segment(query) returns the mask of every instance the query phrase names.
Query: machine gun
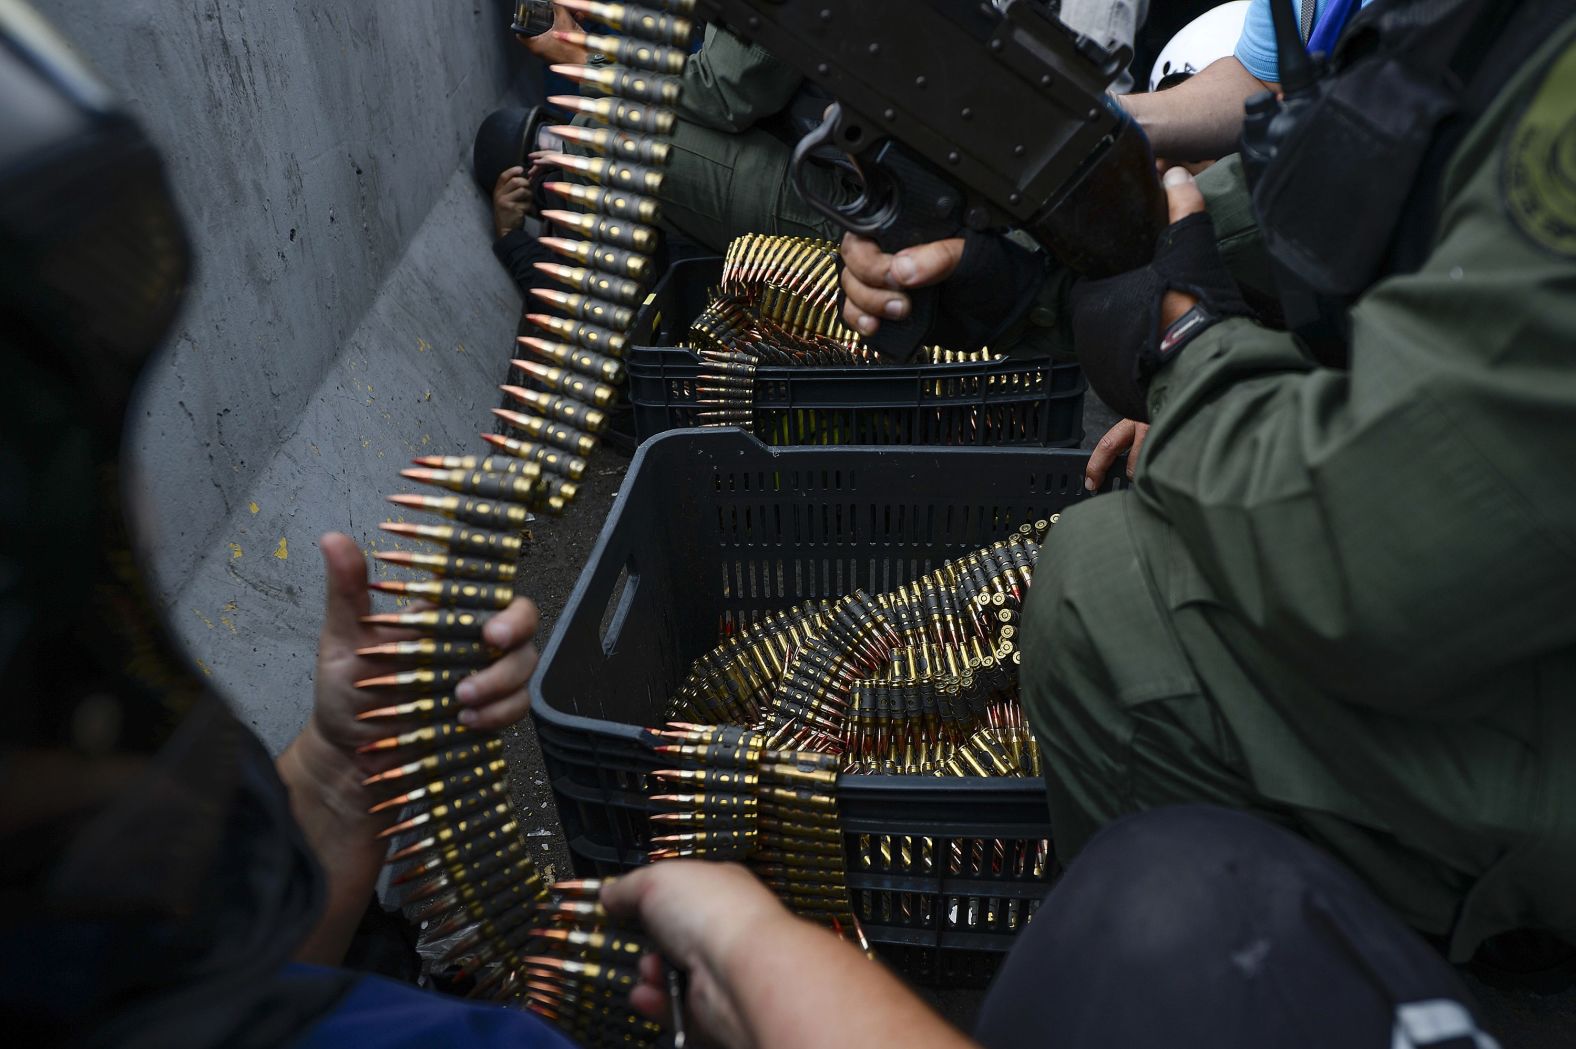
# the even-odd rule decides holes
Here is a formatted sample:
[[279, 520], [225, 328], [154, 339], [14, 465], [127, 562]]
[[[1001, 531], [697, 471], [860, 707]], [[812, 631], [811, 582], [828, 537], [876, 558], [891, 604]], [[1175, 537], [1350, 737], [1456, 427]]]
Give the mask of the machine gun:
[[[836, 100], [819, 128], [800, 142], [793, 157], [793, 179], [808, 203], [848, 230], [873, 238], [886, 252], [975, 230], [1021, 227], [1071, 269], [1090, 277], [1108, 276], [1147, 264], [1168, 213], [1146, 136], [1105, 92], [1129, 60], [1125, 47], [1112, 52], [1068, 29], [1034, 0], [697, 0], [695, 14], [721, 23], [796, 69]], [[814, 154], [831, 146], [852, 158], [864, 184], [860, 196], [848, 203], [825, 200], [808, 191], [801, 172]], [[884, 322], [872, 344], [884, 355], [906, 359], [914, 354], [934, 318], [938, 293], [932, 288], [913, 296], [913, 311], [906, 322]]]

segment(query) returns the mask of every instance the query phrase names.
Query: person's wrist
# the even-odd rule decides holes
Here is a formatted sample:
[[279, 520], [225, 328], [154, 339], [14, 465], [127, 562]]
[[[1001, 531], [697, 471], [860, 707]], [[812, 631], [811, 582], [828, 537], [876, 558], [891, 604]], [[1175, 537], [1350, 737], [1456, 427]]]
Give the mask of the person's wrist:
[[712, 935], [701, 939], [701, 962], [716, 973], [738, 973], [758, 954], [762, 943], [780, 944], [802, 930], [818, 932], [783, 907], [763, 886], [759, 898], [736, 910], [727, 921], [717, 923]]
[[349, 829], [364, 831], [377, 826], [379, 819], [367, 813], [374, 800], [363, 784], [366, 775], [357, 762], [354, 750], [334, 743], [323, 732], [314, 713], [280, 759], [282, 775], [293, 793], [306, 793], [323, 814]]

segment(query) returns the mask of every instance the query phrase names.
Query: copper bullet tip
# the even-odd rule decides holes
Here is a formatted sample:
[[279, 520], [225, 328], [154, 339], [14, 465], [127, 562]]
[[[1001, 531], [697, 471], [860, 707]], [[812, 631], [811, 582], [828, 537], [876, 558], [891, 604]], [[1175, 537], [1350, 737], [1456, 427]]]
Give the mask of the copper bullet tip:
[[[357, 649], [355, 654], [359, 656], [391, 656], [400, 654], [400, 642], [389, 642]], [[380, 552], [379, 556], [383, 556]]]
[[428, 497], [419, 495], [399, 494], [386, 497], [391, 503], [409, 508], [422, 509], [426, 507]]
[[357, 753], [371, 753], [382, 750], [393, 749], [399, 745], [399, 737], [389, 737], [377, 741], [365, 744], [357, 748]]
[[[374, 558], [387, 563], [404, 566], [412, 566], [416, 555], [401, 551], [374, 551]], [[357, 654], [397, 654], [390, 652], [374, 652], [370, 650], [362, 650]]]
[[586, 129], [570, 124], [554, 125], [545, 128], [548, 133], [570, 141], [583, 141], [595, 137], [596, 132], [590, 129]]
[[376, 580], [369, 583], [370, 588], [377, 591], [399, 595], [407, 593], [408, 584], [404, 581], [394, 580]]
[[[359, 721], [366, 721], [399, 716], [400, 707], [397, 705], [360, 712], [355, 718]], [[375, 781], [376, 777], [363, 782], [363, 787]]]
[[407, 803], [411, 797], [410, 793], [405, 793], [381, 802], [368, 809], [368, 815], [374, 815], [391, 808]]
[[408, 774], [410, 770], [409, 766], [400, 766], [368, 777], [362, 781], [361, 785], [365, 787], [401, 777]]
[[385, 840], [392, 837], [426, 823], [430, 818], [430, 813], [425, 813], [393, 825], [376, 834], [376, 840]]
[[430, 469], [417, 467], [419, 468], [407, 468], [400, 471], [401, 476], [414, 480], [423, 481], [428, 481], [432, 480], [440, 475], [438, 471]]
[[359, 680], [353, 683], [355, 688], [372, 688], [399, 685], [401, 674], [389, 674]]
[[550, 248], [566, 251], [576, 251], [580, 245], [586, 242], [551, 236], [543, 236], [538, 238], [539, 243]]

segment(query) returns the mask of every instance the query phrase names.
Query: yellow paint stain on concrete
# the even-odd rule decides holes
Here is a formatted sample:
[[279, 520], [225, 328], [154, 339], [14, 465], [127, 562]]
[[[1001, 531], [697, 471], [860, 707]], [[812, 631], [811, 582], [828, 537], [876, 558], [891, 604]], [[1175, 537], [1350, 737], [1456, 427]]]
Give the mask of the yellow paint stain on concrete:
[[232, 600], [225, 603], [222, 607], [222, 612], [232, 613], [238, 610], [237, 602]]
[[198, 609], [193, 608], [192, 611], [201, 622], [210, 629], [213, 629], [215, 625], [211, 620]]
[[201, 659], [196, 659], [195, 662], [197, 666], [205, 676], [211, 677], [213, 673], [209, 666]]
[[248, 505], [249, 512], [255, 515], [261, 511], [258, 503], [252, 500]]
[[289, 555], [287, 538], [281, 537], [275, 550], [273, 556], [278, 559], [283, 560], [288, 560]]
[[370, 447], [370, 439], [363, 437], [361, 441], [361, 444], [364, 449]]
[[218, 618], [220, 623], [227, 627], [232, 634], [238, 634], [237, 628], [232, 620], [228, 616], [222, 615]]
[[240, 545], [232, 542], [228, 546], [232, 560], [242, 558], [244, 551]]
[[457, 353], [465, 353], [465, 347], [461, 344], [456, 344], [455, 348]]
[[422, 400], [430, 402], [432, 399], [432, 392], [431, 389], [424, 391]]
[[429, 434], [422, 434], [421, 437], [420, 442], [422, 446], [427, 446], [432, 442]]
[[430, 349], [430, 344], [425, 340], [419, 337], [417, 339], [417, 346], [418, 352], [425, 352]]

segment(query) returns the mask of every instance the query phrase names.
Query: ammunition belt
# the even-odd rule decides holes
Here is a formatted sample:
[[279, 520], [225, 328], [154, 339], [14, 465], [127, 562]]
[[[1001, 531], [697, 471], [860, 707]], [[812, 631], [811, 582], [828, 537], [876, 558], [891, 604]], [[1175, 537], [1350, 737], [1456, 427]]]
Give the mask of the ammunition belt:
[[534, 861], [509, 794], [500, 735], [471, 730], [459, 721], [455, 685], [499, 656], [480, 636], [488, 616], [514, 600], [524, 526], [532, 512], [561, 514], [569, 507], [617, 396], [629, 328], [654, 268], [660, 195], [682, 69], [694, 28], [687, 18], [695, 0], [649, 0], [653, 9], [580, 0], [561, 0], [561, 6], [616, 28], [623, 37], [582, 36], [580, 42], [619, 63], [613, 67], [558, 67], [558, 72], [606, 92], [602, 97], [560, 96], [551, 101], [601, 121], [601, 128], [557, 127], [552, 130], [590, 155], [549, 157], [571, 176], [544, 186], [567, 206], [542, 215], [558, 234], [541, 240], [564, 260], [537, 267], [564, 287], [532, 291], [551, 310], [527, 315], [543, 334], [520, 339], [519, 384], [505, 384], [499, 432], [483, 434], [491, 449], [487, 455], [424, 456], [401, 475], [437, 493], [392, 495], [394, 505], [442, 517], [438, 523], [389, 522], [386, 532], [432, 545], [436, 552], [378, 551], [381, 562], [426, 573], [426, 579], [379, 580], [372, 587], [402, 599], [422, 599], [434, 607], [373, 615], [366, 622], [405, 631], [406, 637], [364, 649], [360, 655], [389, 662], [389, 672], [357, 683], [377, 697], [360, 718], [388, 725], [390, 734], [363, 749], [386, 757], [391, 766], [367, 780], [389, 794], [373, 808], [402, 817], [382, 834], [392, 842], [393, 883], [405, 910], [443, 950], [439, 965], [457, 964], [476, 977], [473, 995], [516, 1003], [545, 1016], [585, 1045], [650, 1044], [661, 1031], [630, 1012], [626, 1001], [647, 944], [636, 931], [616, 926], [596, 901], [600, 882], [547, 883]]
[[844, 835], [836, 799], [841, 776], [863, 774], [1002, 777], [1039, 777], [1040, 753], [1018, 699], [1018, 621], [1042, 542], [1057, 517], [1025, 524], [1005, 539], [945, 564], [908, 584], [873, 598], [858, 590], [837, 600], [809, 601], [740, 626], [697, 660], [668, 702], [669, 728], [651, 733], [656, 751], [679, 765], [653, 774], [651, 859], [691, 856], [746, 862], [794, 910], [868, 947], [859, 916], [884, 924], [952, 924], [962, 928], [1019, 929], [1028, 922], [1038, 899], [862, 888], [850, 894], [847, 871], [1037, 881], [1049, 873], [1049, 841], [1042, 839], [991, 840], [884, 834]]
[[674, 722], [741, 725], [762, 732], [766, 747], [839, 756], [842, 772], [877, 774], [1038, 776], [1040, 757], [1018, 699], [1019, 619], [1043, 538], [1057, 517], [1025, 524], [1003, 540], [949, 562], [898, 589], [872, 597], [858, 591], [836, 600], [810, 601], [742, 626], [695, 662], [668, 702], [667, 718]]
[[655, 752], [681, 766], [653, 773], [657, 791], [651, 798], [661, 810], [652, 816], [651, 860], [687, 857], [737, 861], [746, 864], [795, 913], [825, 925], [869, 950], [850, 903], [836, 795], [839, 760], [827, 754], [769, 749], [764, 734], [731, 727], [676, 722], [649, 733]]
[[[734, 239], [728, 247], [719, 284], [708, 294], [708, 305], [690, 325], [687, 342], [701, 362], [692, 391], [697, 425], [756, 427], [757, 370], [761, 365], [782, 367], [869, 366], [882, 363], [860, 334], [842, 323], [839, 306], [840, 252], [833, 242], [812, 238], [747, 233]], [[932, 389], [937, 396], [980, 395], [1016, 380], [999, 377], [937, 378]], [[924, 364], [979, 363], [1000, 358], [988, 349], [960, 351], [929, 345], [922, 350]]]

